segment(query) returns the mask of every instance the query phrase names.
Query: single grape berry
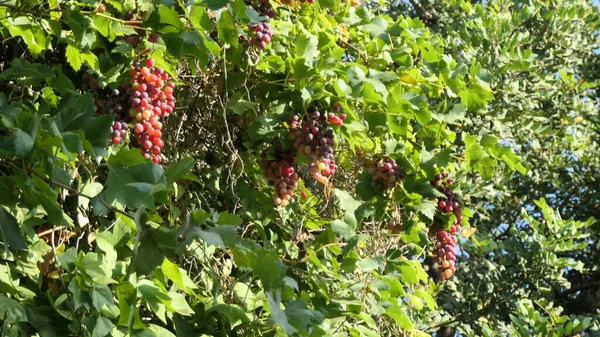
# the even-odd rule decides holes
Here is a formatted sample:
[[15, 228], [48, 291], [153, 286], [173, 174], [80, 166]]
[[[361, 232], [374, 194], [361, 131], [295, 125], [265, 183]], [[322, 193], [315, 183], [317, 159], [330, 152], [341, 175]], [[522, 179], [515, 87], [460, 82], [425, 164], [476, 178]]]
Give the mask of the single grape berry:
[[152, 33], [148, 39], [149, 42], [154, 43], [159, 42], [157, 41], [161, 38], [160, 37], [158, 34], [154, 33]]

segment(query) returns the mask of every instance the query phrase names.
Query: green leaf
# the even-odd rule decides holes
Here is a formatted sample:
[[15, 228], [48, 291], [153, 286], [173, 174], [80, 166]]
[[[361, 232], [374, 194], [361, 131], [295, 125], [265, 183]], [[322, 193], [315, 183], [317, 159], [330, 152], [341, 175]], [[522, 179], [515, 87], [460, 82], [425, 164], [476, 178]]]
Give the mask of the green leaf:
[[80, 70], [83, 63], [81, 59], [80, 51], [76, 48], [73, 46], [69, 44], [66, 48], [66, 53], [65, 53], [67, 61], [75, 71], [79, 71]]
[[313, 35], [306, 30], [302, 30], [297, 36], [294, 44], [296, 48], [296, 54], [310, 64], [319, 55], [318, 44], [318, 40], [317, 36]]
[[148, 327], [151, 332], [154, 333], [155, 337], [176, 337], [176, 335], [164, 328], [157, 325], [151, 324]]
[[161, 4], [159, 7], [158, 13], [160, 18], [159, 21], [159, 25], [157, 28], [156, 32], [162, 34], [174, 33], [178, 33], [183, 30], [184, 26], [180, 19], [175, 7], [168, 7]]
[[445, 122], [449, 124], [459, 124], [459, 122], [464, 120], [467, 109], [466, 105], [460, 103], [452, 105], [450, 109], [443, 113], [439, 114], [432, 114], [433, 117], [439, 121]]
[[266, 296], [270, 311], [271, 315], [270, 319], [273, 323], [281, 328], [286, 334], [291, 335], [295, 334], [297, 331], [297, 329], [291, 325], [288, 321], [287, 315], [285, 313], [280, 307], [281, 303], [281, 294], [278, 289], [275, 293], [267, 292]]
[[107, 318], [105, 317], [99, 317], [96, 319], [96, 323], [92, 333], [92, 337], [103, 337], [108, 335], [112, 332], [113, 326], [112, 322]]
[[240, 239], [238, 235], [236, 234], [237, 226], [231, 225], [224, 225], [222, 226], [209, 228], [206, 230], [198, 230], [198, 236], [204, 240], [207, 244], [212, 245], [217, 245], [226, 247], [230, 247], [235, 245]]
[[219, 55], [220, 51], [220, 48], [217, 43], [201, 32], [195, 30], [193, 31], [186, 31], [175, 34], [166, 34], [162, 36], [168, 51], [173, 57], [180, 58], [187, 56], [196, 57], [199, 61], [201, 66], [206, 66], [210, 60], [211, 55]]
[[482, 107], [486, 105], [487, 101], [494, 99], [493, 94], [489, 91], [481, 87], [479, 84], [469, 83], [467, 89], [460, 91], [459, 95], [461, 98], [461, 102], [470, 110], [475, 110]]
[[364, 30], [369, 33], [372, 38], [379, 37], [385, 41], [389, 41], [389, 37], [387, 33], [387, 29], [389, 22], [382, 17], [376, 17], [368, 24], [363, 26]]
[[231, 214], [227, 211], [219, 214], [218, 223], [221, 225], [229, 225], [240, 226], [243, 222], [243, 221], [242, 217], [236, 214]]
[[31, 135], [25, 132], [20, 129], [16, 129], [14, 137], [14, 149], [15, 149], [14, 153], [18, 156], [24, 157], [30, 152], [34, 145], [34, 140]]
[[50, 187], [46, 182], [37, 176], [33, 176], [23, 187], [23, 191], [28, 202], [36, 205], [41, 204], [48, 215], [48, 220], [52, 223], [57, 225], [62, 223], [63, 219], [63, 210], [57, 202], [57, 192]]
[[7, 19], [5, 27], [10, 33], [10, 35], [15, 37], [20, 36], [27, 45], [29, 51], [35, 59], [41, 54], [41, 52], [47, 49], [47, 35], [43, 28], [43, 26], [32, 20], [29, 17], [21, 15], [15, 15], [15, 16], [3, 14], [2, 19]]
[[13, 324], [17, 324], [20, 322], [26, 322], [28, 321], [26, 312], [24, 307], [18, 302], [3, 295], [0, 295], [0, 317], [3, 317], [3, 324], [7, 322]]
[[367, 258], [360, 261], [359, 265], [361, 269], [365, 272], [369, 272], [370, 271], [379, 269], [384, 259], [381, 255], [373, 258]]
[[30, 85], [37, 86], [47, 79], [55, 76], [55, 73], [47, 65], [27, 62], [21, 59], [16, 59], [11, 62], [11, 67], [0, 73], [0, 80], [13, 80], [17, 83], [23, 85]]
[[271, 315], [270, 321], [281, 328], [286, 334], [292, 335], [298, 332], [308, 332], [310, 326], [320, 323], [324, 318], [323, 315], [319, 312], [308, 309], [306, 303], [302, 300], [298, 300], [285, 303], [285, 310], [281, 310], [281, 291], [278, 290], [274, 292], [267, 292], [266, 295]]
[[190, 307], [186, 300], [186, 298], [183, 294], [177, 293], [170, 293], [171, 301], [169, 305], [173, 310], [175, 312], [181, 315], [188, 316], [194, 315], [195, 314], [194, 310]]
[[286, 271], [286, 267], [275, 252], [262, 250], [257, 252], [258, 259], [252, 261], [252, 268], [254, 272], [260, 279], [263, 285], [263, 288], [267, 291], [277, 289], [283, 286]]
[[250, 322], [246, 315], [245, 311], [238, 306], [234, 305], [223, 304], [219, 304], [214, 306], [207, 310], [207, 314], [214, 311], [226, 317], [232, 328], [233, 328], [242, 323]]
[[201, 3], [208, 8], [212, 10], [216, 10], [222, 8], [228, 4], [231, 0], [202, 0]]
[[165, 171], [166, 179], [168, 185], [170, 185], [174, 182], [180, 179], [189, 174], [190, 170], [193, 168], [196, 163], [192, 157], [187, 157], [180, 160], [175, 163], [169, 165]]
[[178, 266], [170, 261], [166, 258], [164, 258], [161, 267], [163, 274], [182, 290], [187, 292], [188, 290], [186, 285], [184, 284], [182, 272]]
[[90, 49], [96, 40], [95, 28], [91, 17], [86, 15], [81, 14], [78, 9], [71, 8], [67, 10], [66, 15], [67, 23], [71, 29], [75, 38], [76, 46], [80, 49], [85, 50]]
[[437, 209], [437, 205], [435, 201], [433, 200], [423, 199], [420, 204], [414, 206], [415, 210], [427, 217], [428, 219], [433, 220], [434, 218], [435, 213]]
[[228, 45], [232, 47], [236, 47], [239, 45], [238, 32], [234, 19], [232, 15], [229, 10], [223, 10], [219, 19], [217, 23], [218, 36], [220, 41], [224, 44]]
[[109, 204], [117, 201], [132, 208], [136, 208], [145, 207], [149, 209], [154, 208], [154, 195], [157, 185], [165, 186], [165, 182], [164, 171], [160, 166], [153, 163], [146, 163], [134, 165], [128, 165], [118, 164], [109, 160], [108, 165], [110, 170], [108, 175], [106, 184], [107, 188], [106, 200]]
[[158, 248], [158, 244], [153, 234], [147, 230], [143, 230], [140, 239], [140, 243], [138, 248], [137, 255], [135, 262], [135, 270], [140, 275], [150, 274], [156, 267], [161, 266], [164, 260], [165, 260], [163, 252]]
[[341, 220], [337, 219], [333, 221], [332, 221], [330, 225], [332, 230], [337, 234], [341, 236], [345, 239], [347, 240], [351, 238], [351, 237], [355, 235], [355, 230], [356, 228], [345, 222]]
[[108, 286], [104, 285], [97, 285], [91, 289], [91, 294], [92, 304], [97, 311], [100, 312], [104, 305], [111, 306], [113, 305], [113, 296], [112, 292]]
[[394, 304], [394, 306], [385, 310], [385, 314], [392, 318], [400, 328], [407, 330], [412, 328], [412, 323], [410, 319], [402, 310], [397, 304]]
[[331, 224], [333, 230], [340, 234], [344, 236], [345, 239], [349, 239], [354, 232], [358, 226], [359, 221], [361, 221], [362, 217], [357, 217], [356, 211], [362, 204], [361, 202], [353, 197], [346, 191], [338, 189], [334, 189], [334, 195], [336, 196], [340, 208], [345, 211], [344, 216], [342, 220], [336, 220]]

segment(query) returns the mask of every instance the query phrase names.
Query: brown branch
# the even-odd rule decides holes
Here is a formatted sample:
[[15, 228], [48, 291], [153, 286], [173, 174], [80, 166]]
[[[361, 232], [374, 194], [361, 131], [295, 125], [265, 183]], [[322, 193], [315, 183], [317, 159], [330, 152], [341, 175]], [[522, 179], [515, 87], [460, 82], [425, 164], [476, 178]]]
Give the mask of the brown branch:
[[364, 52], [358, 49], [358, 48], [351, 44], [345, 41], [341, 40], [339, 41], [345, 46], [352, 49], [357, 52], [362, 59], [366, 62], [370, 61], [369, 60], [368, 55]]
[[57, 231], [67, 228], [64, 226], [59, 226], [39, 233], [37, 233], [38, 238], [54, 232]]
[[427, 23], [431, 24], [435, 23], [435, 18], [428, 10], [423, 7], [419, 0], [410, 0], [411, 4], [412, 4], [419, 14], [419, 18], [423, 21]]

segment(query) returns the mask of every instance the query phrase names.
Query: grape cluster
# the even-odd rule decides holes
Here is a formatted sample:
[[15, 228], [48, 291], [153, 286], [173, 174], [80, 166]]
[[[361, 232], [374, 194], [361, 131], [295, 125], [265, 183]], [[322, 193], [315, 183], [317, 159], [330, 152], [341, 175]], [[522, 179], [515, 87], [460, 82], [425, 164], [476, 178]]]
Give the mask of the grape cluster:
[[279, 138], [276, 137], [273, 141], [271, 151], [267, 154], [263, 152], [263, 159], [261, 163], [261, 172], [270, 184], [275, 190], [273, 197], [273, 202], [275, 206], [279, 206], [286, 207], [289, 203], [291, 199], [299, 177], [296, 171], [295, 150], [284, 150]]
[[456, 235], [461, 229], [460, 223], [462, 222], [462, 203], [459, 199], [459, 196], [450, 189], [450, 184], [452, 183], [452, 179], [448, 177], [448, 173], [441, 173], [436, 175], [430, 183], [441, 193], [445, 195], [445, 199], [439, 200], [437, 210], [443, 217], [453, 213], [455, 219], [448, 230], [442, 226], [437, 226], [435, 232], [436, 244], [434, 262], [439, 264], [439, 269], [442, 273], [441, 280], [449, 279], [456, 271], [455, 267], [456, 257], [455, 248], [457, 241]]
[[[146, 36], [146, 31], [144, 30], [135, 28], [136, 34], [132, 34], [125, 37], [125, 41], [129, 44], [134, 48], [141, 43]], [[140, 12], [136, 13], [133, 11], [127, 11], [122, 19], [129, 21], [129, 25], [135, 27], [140, 26], [139, 22], [143, 20], [143, 13]]]
[[342, 126], [343, 122], [346, 118], [346, 114], [343, 113], [339, 114], [339, 116], [334, 113], [338, 113], [341, 108], [341, 104], [337, 103], [332, 106], [332, 108], [333, 112], [328, 113], [328, 122], [335, 125]]
[[335, 145], [334, 132], [329, 126], [329, 122], [333, 117], [336, 125], [343, 125], [343, 119], [333, 113], [326, 114], [322, 114], [318, 111], [313, 111], [307, 121], [300, 121], [299, 116], [295, 115], [290, 118], [289, 123], [289, 139], [293, 141], [294, 148], [302, 155], [310, 158], [310, 172], [313, 178], [322, 183], [327, 183], [329, 177], [333, 175], [337, 168], [334, 158], [334, 151], [333, 146]]
[[439, 270], [441, 273], [441, 280], [445, 280], [449, 278], [454, 274], [456, 270], [455, 266], [456, 258], [455, 248], [457, 241], [455, 233], [442, 229], [438, 229], [436, 233], [437, 242], [435, 244], [435, 252], [434, 262], [439, 263]]
[[123, 85], [120, 90], [116, 88], [112, 90], [108, 88], [101, 89], [96, 79], [90, 73], [85, 73], [83, 77], [82, 91], [92, 92], [91, 93], [93, 97], [97, 115], [104, 115], [109, 114], [114, 116], [115, 121], [112, 126], [111, 132], [109, 136], [112, 144], [118, 144], [124, 139], [129, 127], [127, 123], [128, 118], [124, 106], [126, 106], [130, 96], [121, 93], [126, 91]]
[[397, 185], [398, 181], [402, 180], [405, 176], [405, 174], [402, 170], [397, 164], [395, 160], [387, 157], [386, 157], [378, 163], [370, 162], [368, 164], [368, 171], [372, 178], [371, 184], [374, 186], [381, 186], [384, 190], [388, 190], [393, 188]]
[[153, 162], [158, 163], [161, 161], [160, 151], [164, 144], [161, 138], [163, 125], [160, 119], [167, 116], [172, 113], [175, 106], [175, 99], [173, 95], [173, 91], [175, 86], [173, 82], [168, 82], [170, 76], [160, 68], [154, 66], [155, 61], [151, 58], [145, 60], [145, 67], [138, 63], [129, 71], [130, 83], [127, 93], [130, 97], [129, 102], [130, 106], [129, 115], [135, 122], [134, 129], [134, 133], [140, 146], [140, 152], [147, 158], [151, 158]]
[[244, 0], [245, 4], [253, 8], [262, 16], [266, 16], [270, 18], [276, 17], [276, 13], [273, 9], [273, 7], [269, 0], [261, 0], [257, 3], [255, 3], [251, 0]]
[[251, 43], [261, 49], [265, 49], [267, 44], [271, 41], [271, 37], [274, 35], [269, 24], [267, 21], [259, 23], [251, 23], [249, 26], [250, 31], [255, 33], [251, 39]]
[[111, 138], [111, 143], [116, 144], [120, 143], [125, 136], [129, 128], [127, 123], [123, 121], [115, 121], [112, 126], [111, 129], [110, 140]]

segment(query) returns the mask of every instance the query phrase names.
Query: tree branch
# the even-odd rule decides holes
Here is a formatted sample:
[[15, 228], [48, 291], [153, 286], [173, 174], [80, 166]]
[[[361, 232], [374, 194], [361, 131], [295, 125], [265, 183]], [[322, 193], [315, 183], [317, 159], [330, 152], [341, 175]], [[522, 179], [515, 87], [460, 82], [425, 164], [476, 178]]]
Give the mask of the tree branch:
[[419, 1], [420, 0], [409, 0], [410, 2], [414, 7], [418, 13], [421, 20], [427, 23], [432, 24], [436, 22], [435, 18], [432, 13], [425, 9]]

